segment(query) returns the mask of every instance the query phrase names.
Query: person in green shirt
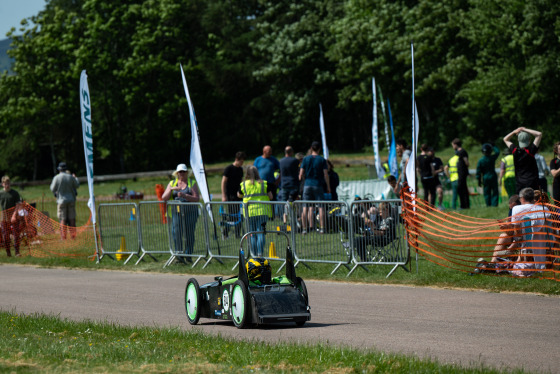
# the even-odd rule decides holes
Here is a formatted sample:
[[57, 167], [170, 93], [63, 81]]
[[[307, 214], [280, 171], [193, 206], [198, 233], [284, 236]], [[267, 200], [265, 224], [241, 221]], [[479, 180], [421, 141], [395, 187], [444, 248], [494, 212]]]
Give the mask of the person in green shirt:
[[17, 224], [12, 225], [11, 220], [14, 209], [22, 200], [18, 192], [11, 188], [11, 182], [9, 176], [3, 176], [1, 180], [3, 189], [0, 193], [1, 227], [3, 242], [8, 257], [11, 257], [11, 239], [10, 235], [12, 234], [14, 238], [15, 255], [20, 257], [19, 246], [19, 225]]
[[484, 198], [487, 206], [498, 206], [499, 199], [498, 180], [495, 170], [495, 164], [500, 152], [498, 148], [486, 142], [482, 147], [483, 157], [478, 161], [476, 175], [479, 187], [483, 185]]

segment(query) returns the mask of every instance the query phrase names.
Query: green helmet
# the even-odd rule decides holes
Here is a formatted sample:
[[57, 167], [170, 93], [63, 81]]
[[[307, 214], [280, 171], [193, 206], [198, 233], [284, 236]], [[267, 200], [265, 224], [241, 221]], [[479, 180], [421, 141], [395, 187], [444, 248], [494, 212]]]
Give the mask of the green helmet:
[[246, 266], [248, 276], [249, 280], [254, 282], [258, 281], [262, 284], [267, 284], [271, 282], [271, 267], [267, 259], [261, 258], [252, 258], [247, 261]]

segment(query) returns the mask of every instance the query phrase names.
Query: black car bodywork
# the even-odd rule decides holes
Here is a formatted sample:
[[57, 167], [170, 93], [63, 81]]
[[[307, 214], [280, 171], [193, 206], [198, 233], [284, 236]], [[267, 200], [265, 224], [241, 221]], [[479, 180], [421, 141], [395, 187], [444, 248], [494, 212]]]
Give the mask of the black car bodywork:
[[236, 327], [242, 328], [252, 324], [265, 324], [283, 322], [294, 322], [299, 326], [310, 320], [310, 311], [308, 295], [304, 281], [296, 276], [292, 251], [288, 245], [286, 252], [286, 275], [273, 278], [271, 284], [260, 284], [249, 281], [246, 269], [244, 253], [240, 249], [239, 260], [239, 275], [225, 280], [217, 276], [213, 282], [199, 286], [195, 278], [188, 279], [185, 291], [185, 304], [188, 321], [193, 325], [197, 324], [200, 318], [207, 318], [232, 321]]

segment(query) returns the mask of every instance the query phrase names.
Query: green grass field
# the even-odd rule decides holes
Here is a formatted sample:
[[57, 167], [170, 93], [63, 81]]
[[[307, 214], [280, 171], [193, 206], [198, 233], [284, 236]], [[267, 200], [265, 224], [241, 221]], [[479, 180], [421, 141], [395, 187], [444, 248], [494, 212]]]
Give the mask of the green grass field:
[[195, 330], [186, 332], [179, 329], [136, 327], [128, 327], [90, 322], [74, 322], [44, 315], [23, 315], [10, 312], [0, 312], [0, 323], [3, 327], [0, 331], [0, 372], [29, 373], [45, 372], [54, 373], [96, 372], [143, 373], [289, 373], [501, 373], [482, 366], [468, 369], [402, 355], [388, 354], [371, 350], [360, 350], [323, 344], [268, 343], [240, 341], [203, 334]]

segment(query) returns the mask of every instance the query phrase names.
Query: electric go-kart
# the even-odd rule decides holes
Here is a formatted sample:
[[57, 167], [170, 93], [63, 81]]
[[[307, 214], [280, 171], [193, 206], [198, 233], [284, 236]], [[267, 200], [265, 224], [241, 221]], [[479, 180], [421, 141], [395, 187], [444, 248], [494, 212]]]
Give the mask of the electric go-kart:
[[[304, 282], [301, 278], [296, 276], [292, 252], [288, 244], [286, 252], [286, 275], [272, 278], [270, 266], [265, 258], [252, 258], [246, 261], [242, 247], [239, 254], [239, 275], [225, 280], [221, 277], [216, 277], [214, 282], [208, 283], [200, 286], [195, 278], [190, 278], [186, 284], [185, 295], [185, 304], [188, 321], [192, 325], [197, 324], [200, 318], [207, 318], [232, 321], [237, 328], [243, 328], [253, 324], [257, 325], [282, 322], [294, 322], [300, 327], [310, 320], [310, 310], [307, 290]], [[246, 238], [249, 233], [242, 238], [241, 242]]]

